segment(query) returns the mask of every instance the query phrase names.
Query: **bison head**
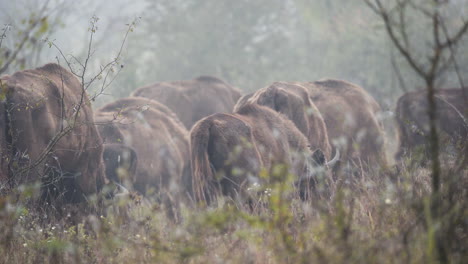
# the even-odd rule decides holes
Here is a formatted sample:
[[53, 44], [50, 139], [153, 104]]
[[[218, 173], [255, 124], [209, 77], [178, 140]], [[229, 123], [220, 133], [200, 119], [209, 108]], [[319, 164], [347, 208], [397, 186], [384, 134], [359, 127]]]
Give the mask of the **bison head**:
[[128, 146], [121, 144], [104, 144], [103, 158], [106, 168], [105, 170], [107, 178], [111, 181], [127, 186], [131, 186], [131, 184], [126, 184], [125, 181], [133, 182], [136, 170], [137, 164], [137, 155], [134, 149]]

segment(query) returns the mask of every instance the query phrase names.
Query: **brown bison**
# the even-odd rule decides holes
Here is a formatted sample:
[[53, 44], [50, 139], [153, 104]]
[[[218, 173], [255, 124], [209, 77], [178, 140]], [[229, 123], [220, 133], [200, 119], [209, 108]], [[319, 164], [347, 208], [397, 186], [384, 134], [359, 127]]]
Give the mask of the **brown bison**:
[[102, 142], [94, 124], [93, 113], [86, 94], [77, 78], [71, 73], [57, 64], [51, 63], [35, 69], [20, 71], [10, 76], [3, 76], [0, 80], [1, 89], [0, 118], [0, 126], [3, 132], [0, 133], [0, 147], [1, 155], [0, 159], [1, 187], [4, 191], [17, 185], [41, 181], [42, 185], [42, 198], [49, 200], [59, 201], [58, 197], [64, 198], [63, 202], [79, 202], [89, 195], [98, 192], [104, 183], [104, 169], [102, 161]]
[[326, 126], [321, 114], [315, 105], [310, 99], [306, 88], [302, 86], [285, 82], [275, 82], [269, 86], [241, 98], [234, 108], [234, 113], [244, 105], [250, 103], [255, 103], [266, 106], [278, 112], [283, 114], [294, 123], [299, 130], [307, 137], [312, 150], [320, 149], [325, 155], [325, 159], [330, 159], [331, 153], [331, 148], [328, 137]]
[[291, 121], [269, 108], [256, 104], [247, 104], [237, 109], [237, 113], [231, 114], [218, 113], [205, 118], [196, 123], [190, 133], [192, 175], [194, 196], [196, 200], [209, 203], [214, 200], [220, 195], [225, 195], [235, 199], [243, 199], [249, 186], [262, 181], [257, 177], [263, 168], [271, 172], [275, 164], [283, 164], [288, 166], [293, 174], [299, 176], [298, 181], [308, 182], [314, 176], [309, 163], [314, 158], [319, 165], [323, 165], [324, 158], [319, 155], [313, 155], [308, 147], [307, 139], [296, 127]]
[[343, 154], [342, 160], [346, 161], [350, 161], [356, 165], [366, 167], [373, 167], [377, 164], [383, 167], [387, 166], [385, 147], [385, 136], [382, 124], [377, 117], [381, 109], [375, 99], [362, 88], [358, 86], [344, 81], [331, 79], [312, 82], [299, 83], [307, 88], [312, 101], [317, 107], [322, 115], [326, 125], [330, 141], [337, 146], [341, 146]]
[[166, 82], [157, 83], [137, 89], [132, 95], [157, 100], [168, 107], [175, 112], [187, 129], [191, 128], [193, 124], [202, 118], [215, 113], [230, 113], [236, 102], [240, 96], [240, 91], [217, 78], [209, 76], [201, 76], [193, 80]]
[[[401, 96], [398, 101], [395, 113], [397, 122], [400, 145], [395, 159], [400, 159], [419, 147], [426, 155], [426, 144], [428, 140], [429, 133], [429, 125], [427, 92], [422, 90], [407, 93]], [[441, 146], [448, 146], [460, 151], [465, 151], [466, 156], [468, 137], [468, 105], [467, 90], [464, 94], [462, 89], [438, 89], [435, 94], [436, 110], [436, 124], [441, 140]]]
[[133, 188], [143, 194], [149, 195], [154, 192], [164, 203], [169, 202], [185, 187], [183, 177], [189, 177], [182, 175], [188, 170], [189, 160], [189, 149], [188, 132], [172, 111], [163, 105], [153, 100], [140, 97], [130, 97], [117, 100], [99, 109], [95, 114], [96, 123], [101, 136], [106, 144], [122, 144], [134, 150], [138, 160], [136, 171], [130, 180]]

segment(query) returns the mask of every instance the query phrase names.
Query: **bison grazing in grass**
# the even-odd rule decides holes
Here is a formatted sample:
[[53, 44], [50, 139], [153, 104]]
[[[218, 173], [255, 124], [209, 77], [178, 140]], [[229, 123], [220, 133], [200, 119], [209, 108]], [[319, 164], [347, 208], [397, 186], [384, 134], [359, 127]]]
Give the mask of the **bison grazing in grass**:
[[[456, 152], [466, 156], [468, 151], [467, 147], [468, 137], [468, 92], [465, 87], [465, 92], [461, 89], [441, 89], [437, 90], [435, 95], [436, 109], [436, 124], [440, 139], [441, 146], [449, 147]], [[424, 157], [428, 157], [426, 148], [427, 146], [429, 133], [429, 122], [427, 92], [422, 90], [404, 94], [399, 98], [395, 112], [398, 129], [400, 145], [396, 157], [398, 160], [419, 148]]]
[[325, 159], [330, 159], [331, 153], [331, 148], [328, 137], [327, 129], [321, 114], [309, 97], [307, 90], [302, 86], [285, 82], [275, 82], [269, 86], [259, 90], [254, 93], [242, 97], [234, 107], [234, 111], [249, 103], [255, 103], [266, 106], [278, 112], [283, 114], [294, 123], [299, 130], [307, 137], [312, 150], [320, 149], [325, 155]]
[[[155, 193], [166, 205], [185, 188], [184, 177], [187, 181], [189, 177], [183, 175], [188, 171], [189, 159], [189, 149], [188, 132], [175, 115], [165, 106], [153, 100], [140, 97], [131, 97], [120, 99], [105, 106], [96, 111], [95, 117], [100, 135], [106, 144], [122, 144], [133, 149], [137, 157], [138, 161], [134, 175], [130, 175], [131, 188], [150, 196]], [[111, 157], [104, 157], [105, 160], [113, 161]]]
[[365, 168], [374, 167], [379, 164], [382, 168], [387, 166], [385, 146], [385, 137], [383, 127], [377, 117], [381, 109], [378, 103], [362, 88], [358, 86], [344, 81], [336, 80], [322, 80], [320, 81], [299, 83], [308, 89], [309, 94], [312, 101], [317, 107], [322, 115], [328, 131], [328, 136], [331, 142], [343, 149], [342, 160], [351, 162], [355, 165]]
[[98, 192], [104, 184], [104, 168], [102, 160], [102, 142], [94, 124], [93, 113], [86, 94], [77, 78], [71, 73], [57, 64], [51, 63], [35, 69], [20, 71], [10, 76], [3, 76], [0, 81], [1, 90], [0, 117], [0, 147], [1, 155], [0, 160], [1, 186], [2, 192], [21, 184], [31, 183], [39, 180], [42, 184], [42, 197], [49, 201], [56, 201], [60, 198], [65, 202], [79, 202], [89, 195]]
[[240, 96], [240, 91], [217, 78], [208, 76], [201, 76], [193, 80], [166, 82], [157, 83], [137, 89], [132, 95], [157, 100], [174, 111], [188, 130], [192, 127], [194, 123], [206, 116], [216, 113], [230, 113], [236, 102]]
[[128, 185], [125, 181], [126, 179], [130, 182], [134, 180], [135, 178], [138, 161], [137, 155], [135, 150], [131, 147], [121, 143], [109, 143], [104, 145], [103, 158], [105, 165], [105, 170], [107, 178], [122, 185]]
[[297, 176], [296, 183], [302, 182], [300, 189], [303, 195], [307, 192], [304, 188], [314, 177], [311, 167], [314, 156], [318, 165], [325, 165], [323, 155], [317, 155], [320, 151], [313, 155], [308, 146], [307, 138], [301, 133], [291, 121], [269, 108], [256, 104], [247, 104], [237, 109], [237, 113], [231, 114], [218, 113], [205, 118], [196, 123], [190, 133], [192, 175], [193, 179], [193, 190], [195, 199], [209, 203], [214, 200], [220, 195], [225, 195], [237, 200], [245, 198], [246, 190], [251, 186], [262, 181], [258, 176], [263, 168], [270, 173], [275, 170], [275, 165], [283, 164], [290, 168], [290, 172]]

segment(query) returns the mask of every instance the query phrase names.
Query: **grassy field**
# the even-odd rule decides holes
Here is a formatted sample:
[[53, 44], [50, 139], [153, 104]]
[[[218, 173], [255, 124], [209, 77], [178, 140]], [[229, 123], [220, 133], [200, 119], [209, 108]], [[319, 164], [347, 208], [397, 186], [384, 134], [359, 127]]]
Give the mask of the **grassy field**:
[[431, 212], [431, 179], [429, 170], [418, 167], [413, 169], [403, 166], [399, 172], [376, 172], [357, 176], [343, 173], [330, 187], [331, 197], [317, 197], [307, 202], [294, 198], [293, 190], [287, 181], [274, 183], [258, 195], [250, 208], [221, 198], [216, 206], [207, 207], [181, 205], [181, 220], [177, 223], [169, 219], [158, 203], [151, 203], [139, 197], [129, 196], [107, 201], [100, 213], [86, 213], [76, 208], [69, 209], [64, 219], [55, 218], [50, 208], [45, 210], [23, 205], [37, 187], [18, 188], [18, 192], [0, 199], [0, 251], [2, 263], [436, 263], [444, 259], [454, 263], [465, 263], [468, 258], [467, 170], [456, 173], [449, 169], [444, 170], [442, 196], [440, 206], [441, 217], [435, 218]]

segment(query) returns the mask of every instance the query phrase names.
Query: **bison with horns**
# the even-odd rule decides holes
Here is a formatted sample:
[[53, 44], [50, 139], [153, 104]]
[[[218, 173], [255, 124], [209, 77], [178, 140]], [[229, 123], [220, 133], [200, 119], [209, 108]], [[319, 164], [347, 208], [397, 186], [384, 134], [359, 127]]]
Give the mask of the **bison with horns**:
[[385, 135], [383, 126], [378, 117], [381, 111], [380, 107], [373, 97], [362, 88], [356, 85], [340, 80], [327, 79], [313, 82], [308, 82], [298, 83], [307, 88], [311, 99], [320, 111], [326, 124], [329, 138], [332, 143], [343, 150], [342, 160], [364, 168], [373, 168], [379, 165], [384, 168], [387, 167], [387, 163], [385, 147]]
[[194, 123], [206, 116], [216, 113], [230, 113], [235, 103], [241, 95], [238, 89], [217, 78], [209, 76], [201, 76], [193, 80], [189, 80], [157, 83], [137, 89], [132, 95], [157, 100], [168, 107], [175, 112], [187, 129], [190, 129]]
[[85, 91], [76, 77], [58, 64], [51, 63], [35, 69], [20, 71], [10, 76], [3, 76], [0, 80], [2, 99], [0, 105], [0, 125], [2, 129], [0, 133], [0, 177], [2, 193], [20, 184], [26, 184], [41, 181], [41, 200], [53, 201], [76, 202], [84, 201], [88, 196], [97, 192], [102, 188], [105, 179], [102, 158], [102, 142], [94, 124], [93, 113]]
[[241, 107], [233, 114], [226, 114], [220, 113], [209, 116], [196, 123], [190, 133], [192, 175], [194, 196], [197, 201], [211, 202], [221, 195], [243, 200], [248, 196], [247, 191], [253, 184], [261, 184], [262, 180], [258, 176], [261, 170], [265, 169], [271, 172], [276, 164], [287, 165], [292, 173], [297, 176], [295, 181], [299, 186], [299, 190], [303, 199], [309, 195], [309, 187], [313, 186], [317, 170], [317, 164], [326, 166], [322, 152], [312, 153], [308, 147], [307, 139], [296, 127], [293, 123], [282, 115], [264, 106], [250, 103]]

